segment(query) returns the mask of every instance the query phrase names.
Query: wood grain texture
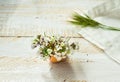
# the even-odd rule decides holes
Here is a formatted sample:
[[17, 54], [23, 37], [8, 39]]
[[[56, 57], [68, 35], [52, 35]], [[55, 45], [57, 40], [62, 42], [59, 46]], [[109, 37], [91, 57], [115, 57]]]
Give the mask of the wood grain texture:
[[73, 13], [73, 12], [78, 11], [76, 12], [82, 13], [100, 3], [104, 1], [100, 0], [74, 0], [76, 1], [63, 0], [57, 1], [59, 0], [36, 0], [38, 1], [32, 0], [6, 0], [4, 1], [0, 0], [0, 36], [33, 36], [37, 34], [41, 34], [45, 32], [49, 34], [54, 34], [66, 36], [79, 36], [75, 33], [77, 33], [79, 29], [67, 22], [70, 18]]
[[[33, 38], [34, 37], [23, 37], [19, 38], [13, 37], [3, 37], [5, 38], [1, 37], [0, 40], [0, 46], [1, 44], [0, 49], [0, 56], [23, 56], [21, 57], [28, 56], [33, 56], [37, 53], [34, 52], [36, 52], [36, 48], [34, 51], [31, 47], [31, 45]], [[100, 49], [94, 46], [93, 45], [82, 38], [71, 38], [70, 42], [77, 42], [80, 47], [80, 50], [79, 48], [78, 52], [85, 53], [95, 53], [93, 54], [98, 53], [102, 52], [100, 50]]]
[[[78, 30], [80, 29], [66, 22], [70, 17], [74, 10], [80, 13], [81, 13], [85, 11], [102, 2], [104, 1], [102, 0], [58, 0], [5, 0], [0, 0], [0, 54], [0, 82], [120, 82], [120, 77], [119, 79], [120, 73], [120, 66], [111, 60], [98, 48], [87, 41], [82, 37], [77, 34]], [[41, 58], [40, 59], [36, 53], [37, 50], [32, 50], [31, 47], [31, 43], [34, 35], [41, 34], [45, 32], [50, 35], [56, 34], [54, 35], [60, 35], [64, 37], [71, 37], [71, 42], [76, 41], [80, 45], [80, 49], [74, 53], [75, 54], [69, 56], [69, 60], [65, 62], [57, 64], [52, 64], [48, 62], [50, 61], [43, 61]]]
[[120, 72], [119, 73], [120, 66], [111, 60], [98, 48], [97, 48], [82, 38], [71, 38], [70, 42], [77, 41], [79, 46], [80, 44], [80, 48], [78, 51], [74, 52], [74, 54], [69, 56], [69, 60], [68, 60], [65, 62], [54, 64], [49, 63], [49, 61], [43, 61], [36, 53], [37, 50], [32, 50], [30, 46], [33, 37], [23, 37], [19, 38], [11, 37], [1, 37], [0, 40], [0, 81], [2, 82], [6, 81], [11, 82], [9, 81], [20, 82], [18, 81], [24, 82], [22, 81], [31, 82], [65, 82], [63, 81], [68, 82], [119, 82], [120, 80], [119, 78]]

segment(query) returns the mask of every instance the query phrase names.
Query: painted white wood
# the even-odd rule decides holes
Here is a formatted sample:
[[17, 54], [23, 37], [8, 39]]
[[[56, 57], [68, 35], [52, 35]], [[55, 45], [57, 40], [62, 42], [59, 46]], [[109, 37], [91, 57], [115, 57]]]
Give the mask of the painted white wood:
[[104, 1], [102, 0], [71, 0], [73, 1], [65, 0], [28, 0], [0, 0], [0, 36], [32, 36], [37, 34], [47, 32], [45, 33], [52, 34], [57, 34], [65, 36], [79, 36], [75, 33], [78, 32], [78, 29], [73, 25], [67, 22], [71, 17], [72, 13], [78, 11], [76, 12], [82, 13], [100, 3]]
[[72, 38], [71, 41], [75, 41], [79, 42], [80, 48], [79, 50], [74, 53], [74, 54], [69, 56], [69, 60], [66, 62], [64, 62], [56, 64], [50, 64], [49, 61], [44, 61], [36, 55], [36, 50], [32, 50], [30, 47], [31, 41], [33, 39], [32, 37], [27, 38], [27, 37], [18, 38], [12, 37], [14, 38], [3, 37], [1, 38], [0, 39], [0, 81], [3, 82], [11, 82], [9, 81], [16, 82], [25, 82], [23, 81], [30, 82], [119, 82], [120, 80], [119, 75], [120, 77], [120, 70], [119, 72], [120, 67], [118, 64], [111, 60], [97, 48], [82, 38]]
[[[17, 57], [22, 56], [20, 57], [29, 56], [33, 56], [37, 53], [34, 53], [37, 51], [37, 47], [34, 51], [31, 47], [31, 45], [34, 38], [32, 37], [23, 37], [19, 38], [15, 37], [1, 37], [0, 40], [0, 56], [15, 56]], [[95, 48], [94, 46], [82, 38], [71, 38], [70, 42], [77, 42], [80, 47], [79, 51], [83, 53], [99, 53], [100, 49], [99, 48]]]
[[65, 22], [70, 17], [72, 12], [75, 11], [82, 12], [102, 2], [104, 0], [58, 0], [6, 0], [0, 0], [0, 36], [32, 36], [41, 33], [45, 32], [48, 34], [53, 34], [65, 36], [70, 36], [75, 37], [70, 40], [79, 42], [80, 48], [79, 50], [69, 57], [70, 59], [66, 62], [61, 63], [57, 64], [50, 64], [49, 61], [44, 61], [41, 59], [36, 57], [36, 50], [32, 50], [30, 45], [32, 41], [33, 37], [23, 37], [19, 38], [13, 37], [0, 37], [0, 82], [120, 82], [120, 77], [119, 79], [120, 73], [120, 66], [111, 60], [104, 54], [103, 54], [99, 48], [97, 48], [82, 38], [81, 38], [76, 34], [78, 30], [73, 26]]

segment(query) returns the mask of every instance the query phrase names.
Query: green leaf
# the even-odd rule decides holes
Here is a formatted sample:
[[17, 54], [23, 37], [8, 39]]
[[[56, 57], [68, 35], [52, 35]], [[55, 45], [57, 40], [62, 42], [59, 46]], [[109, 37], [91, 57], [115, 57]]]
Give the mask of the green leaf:
[[47, 51], [48, 48], [46, 47], [45, 46], [42, 50], [43, 57], [48, 56], [49, 55]]

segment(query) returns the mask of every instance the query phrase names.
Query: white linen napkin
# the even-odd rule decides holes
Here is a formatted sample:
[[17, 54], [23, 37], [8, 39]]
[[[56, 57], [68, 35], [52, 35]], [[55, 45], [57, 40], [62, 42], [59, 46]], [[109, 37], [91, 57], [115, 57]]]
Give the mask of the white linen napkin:
[[[80, 34], [88, 40], [99, 47], [104, 50], [107, 55], [115, 61], [119, 63], [120, 63], [120, 31], [115, 31], [100, 29], [102, 28], [96, 29], [91, 28], [87, 27], [89, 28], [84, 28], [79, 31], [79, 35]], [[120, 27], [120, 0], [109, 0], [95, 7], [88, 11], [88, 15], [101, 23], [109, 26]]]

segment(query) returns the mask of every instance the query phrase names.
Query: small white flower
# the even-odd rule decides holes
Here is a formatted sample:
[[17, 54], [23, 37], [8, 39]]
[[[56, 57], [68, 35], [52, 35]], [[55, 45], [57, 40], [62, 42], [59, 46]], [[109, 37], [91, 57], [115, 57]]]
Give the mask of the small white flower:
[[46, 37], [46, 41], [50, 41], [50, 38]]
[[65, 43], [63, 42], [61, 42], [61, 46], [65, 46]]
[[55, 46], [57, 50], [59, 47], [58, 45]]
[[61, 53], [56, 53], [57, 56], [62, 56]]
[[54, 43], [56, 39], [55, 36], [52, 36], [51, 39], [52, 42]]
[[52, 53], [52, 49], [47, 49], [48, 54], [51, 54]]
[[66, 51], [67, 50], [70, 48], [66, 47]]
[[57, 49], [57, 51], [63, 48], [59, 46]]

